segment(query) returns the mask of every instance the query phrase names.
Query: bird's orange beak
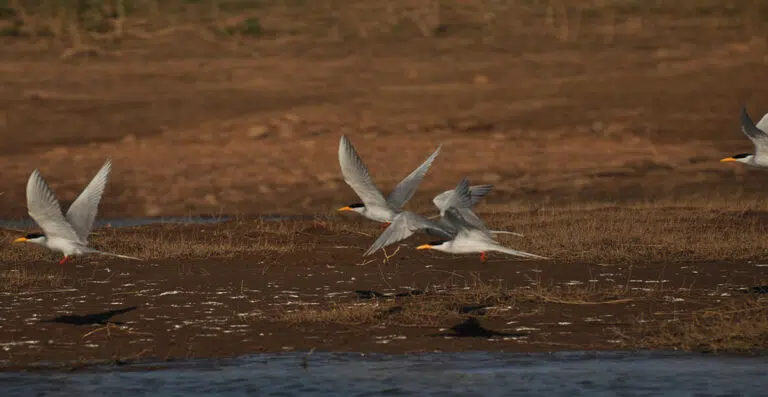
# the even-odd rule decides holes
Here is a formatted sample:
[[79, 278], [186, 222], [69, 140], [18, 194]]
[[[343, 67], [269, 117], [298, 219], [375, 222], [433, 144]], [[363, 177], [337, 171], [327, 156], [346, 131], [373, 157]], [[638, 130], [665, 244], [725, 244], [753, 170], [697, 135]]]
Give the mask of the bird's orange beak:
[[353, 209], [352, 208], [348, 206], [345, 206], [340, 208], [339, 207], [338, 211], [353, 211]]
[[732, 157], [728, 157], [720, 160], [720, 162], [736, 162], [737, 160]]
[[430, 249], [433, 247], [429, 244], [424, 244], [419, 246], [415, 249], [420, 250], [426, 249]]
[[20, 237], [16, 239], [12, 242], [14, 243], [23, 242], [29, 241], [25, 238], [27, 237]]

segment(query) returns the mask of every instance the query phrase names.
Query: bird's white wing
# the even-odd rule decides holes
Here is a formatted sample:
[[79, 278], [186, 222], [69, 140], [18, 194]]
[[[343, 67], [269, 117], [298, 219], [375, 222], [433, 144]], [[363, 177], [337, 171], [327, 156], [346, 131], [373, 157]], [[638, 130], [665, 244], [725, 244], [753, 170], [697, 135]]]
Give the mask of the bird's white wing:
[[[460, 215], [464, 225], [468, 225], [472, 228], [481, 231], [490, 236], [491, 232], [486, 224], [481, 220], [477, 214], [473, 212], [470, 208], [454, 208], [456, 213]], [[447, 221], [450, 223], [452, 221]]]
[[406, 202], [410, 200], [414, 194], [418, 186], [441, 149], [441, 144], [423, 163], [397, 185], [387, 198], [388, 204], [393, 208], [399, 210], [404, 206]]
[[768, 134], [765, 128], [768, 127], [768, 121], [765, 116], [759, 121], [759, 125], [764, 128], [761, 128], [752, 121], [745, 107], [742, 107], [741, 118], [741, 128], [743, 132], [753, 143], [755, 147], [755, 155], [758, 156], [762, 153], [768, 152]]
[[32, 172], [27, 182], [26, 191], [28, 212], [30, 216], [41, 228], [46, 236], [59, 238], [79, 242], [80, 240], [76, 232], [67, 221], [62, 213], [59, 203], [54, 193], [42, 177], [37, 169]]
[[452, 239], [454, 235], [453, 231], [447, 229], [442, 225], [415, 213], [407, 211], [403, 211], [394, 217], [391, 223], [374, 242], [364, 254], [366, 256], [371, 254], [380, 249], [389, 245], [408, 238], [416, 232], [422, 230], [430, 234], [439, 236], [440, 238]]
[[343, 135], [340, 140], [338, 154], [340, 167], [345, 181], [356, 193], [367, 207], [380, 207], [387, 208], [387, 203], [383, 196], [373, 183], [371, 179], [367, 168], [360, 158], [349, 140]]
[[473, 207], [484, 197], [492, 191], [494, 186], [489, 184], [484, 185], [479, 185], [471, 186], [469, 190], [471, 202], [471, 207]]
[[767, 113], [757, 122], [756, 127], [765, 133], [768, 133], [768, 113]]
[[87, 242], [91, 230], [98, 211], [98, 207], [106, 185], [111, 169], [111, 159], [107, 159], [105, 163], [87, 186], [70, 206], [66, 214], [66, 218], [82, 242]]
[[466, 193], [469, 197], [465, 198], [462, 194], [464, 194], [464, 187], [462, 186], [456, 189], [444, 191], [433, 198], [434, 205], [440, 210], [441, 214], [447, 209], [451, 207], [460, 208], [464, 208], [464, 205], [471, 209], [481, 199], [493, 189], [493, 185], [477, 185], [469, 187]]
[[474, 230], [478, 230], [491, 237], [491, 232], [480, 218], [468, 208], [457, 208], [453, 207], [446, 210], [442, 220], [457, 230], [457, 233], [466, 232]]

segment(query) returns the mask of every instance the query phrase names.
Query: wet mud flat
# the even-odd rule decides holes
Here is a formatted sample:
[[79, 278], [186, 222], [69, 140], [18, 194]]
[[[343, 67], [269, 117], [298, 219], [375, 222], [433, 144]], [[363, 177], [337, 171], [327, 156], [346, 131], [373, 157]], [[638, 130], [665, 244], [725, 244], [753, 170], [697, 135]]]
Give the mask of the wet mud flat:
[[[475, 255], [454, 256], [413, 250], [413, 246], [431, 237], [419, 236], [365, 259], [362, 254], [379, 230], [370, 223], [316, 220], [283, 224], [244, 220], [216, 225], [157, 225], [96, 232], [95, 244], [128, 254], [144, 253], [145, 262], [96, 257], [81, 258], [69, 265], [58, 265], [55, 257], [29, 247], [4, 249], [0, 273], [0, 364], [6, 371], [54, 366], [72, 368], [93, 363], [236, 356], [264, 352], [316, 351], [397, 353], [472, 350], [518, 352], [577, 350], [658, 349], [759, 351], [767, 346], [766, 318], [768, 266], [757, 261], [624, 261], [575, 260], [573, 256], [547, 261], [522, 260], [491, 254], [485, 264]], [[505, 244], [531, 250], [528, 237], [504, 239]], [[167, 250], [141, 251], [139, 244], [150, 245], [150, 240]], [[250, 252], [236, 245], [243, 241], [251, 247]], [[209, 244], [208, 251], [195, 246]]]

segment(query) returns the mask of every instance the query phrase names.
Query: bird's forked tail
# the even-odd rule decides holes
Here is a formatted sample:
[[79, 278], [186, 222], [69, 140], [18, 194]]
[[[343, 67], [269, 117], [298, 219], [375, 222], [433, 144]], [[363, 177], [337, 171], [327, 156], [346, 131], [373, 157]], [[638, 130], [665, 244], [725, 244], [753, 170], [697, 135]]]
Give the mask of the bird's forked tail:
[[87, 252], [106, 256], [110, 256], [119, 258], [143, 261], [143, 259], [135, 257], [123, 255], [112, 253], [101, 251], [93, 249], [89, 249]]
[[513, 249], [497, 245], [494, 249], [495, 251], [503, 253], [520, 257], [535, 259], [549, 259], [549, 258]]

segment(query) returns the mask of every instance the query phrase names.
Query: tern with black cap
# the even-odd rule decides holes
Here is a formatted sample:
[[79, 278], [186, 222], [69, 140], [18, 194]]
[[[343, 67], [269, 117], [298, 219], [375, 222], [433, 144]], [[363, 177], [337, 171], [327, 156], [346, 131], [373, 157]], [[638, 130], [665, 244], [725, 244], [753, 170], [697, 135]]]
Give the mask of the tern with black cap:
[[742, 131], [754, 144], [755, 150], [755, 154], [743, 153], [721, 159], [720, 162], [738, 162], [751, 167], [768, 169], [768, 114], [764, 115], [757, 124], [754, 123], [747, 112], [746, 108], [742, 106], [741, 117], [741, 127]]
[[28, 212], [30, 216], [42, 229], [44, 233], [32, 233], [14, 240], [14, 243], [23, 242], [40, 245], [54, 251], [61, 252], [64, 256], [60, 264], [67, 262], [71, 256], [89, 254], [98, 254], [137, 260], [141, 259], [133, 257], [104, 252], [88, 247], [88, 240], [108, 178], [111, 168], [111, 161], [109, 158], [96, 175], [72, 204], [64, 216], [55, 194], [45, 181], [37, 169], [33, 171], [28, 180], [26, 190]]
[[346, 136], [341, 136], [338, 153], [340, 167], [345, 181], [356, 193], [362, 202], [352, 204], [339, 208], [339, 211], [352, 211], [374, 221], [383, 222], [385, 227], [399, 213], [406, 202], [410, 200], [441, 148], [440, 146], [416, 169], [399, 183], [386, 199], [372, 181], [367, 168]]
[[382, 248], [412, 236], [418, 230], [441, 238], [441, 240], [418, 246], [417, 249], [433, 249], [439, 251], [458, 254], [463, 253], [480, 253], [482, 262], [486, 261], [486, 251], [494, 251], [516, 256], [535, 259], [548, 259], [541, 256], [501, 246], [493, 237], [493, 233], [470, 208], [469, 183], [465, 177], [457, 186], [455, 192], [456, 206], [451, 206], [445, 209], [442, 216], [436, 222], [418, 214], [408, 211], [401, 212], [395, 216], [392, 222], [363, 255], [367, 256]]

